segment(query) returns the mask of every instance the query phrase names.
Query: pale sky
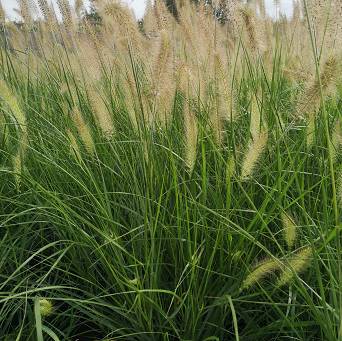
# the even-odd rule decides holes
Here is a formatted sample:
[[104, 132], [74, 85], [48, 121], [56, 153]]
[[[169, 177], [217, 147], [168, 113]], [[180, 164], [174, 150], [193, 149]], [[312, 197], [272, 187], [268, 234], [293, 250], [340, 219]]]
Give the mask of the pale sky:
[[[143, 16], [145, 7], [145, 0], [122, 0], [128, 3], [134, 10], [137, 18], [141, 18]], [[17, 0], [0, 0], [7, 14], [11, 19], [15, 18], [15, 14], [12, 8], [17, 8]], [[279, 7], [280, 12], [288, 16], [292, 16], [292, 8], [293, 0], [280, 0], [280, 9]], [[274, 5], [274, 0], [265, 0], [267, 11], [270, 16], [276, 18], [279, 14], [277, 9]], [[35, 0], [31, 1], [36, 2]], [[73, 2], [73, 0], [70, 1]], [[56, 2], [52, 1], [54, 3]]]

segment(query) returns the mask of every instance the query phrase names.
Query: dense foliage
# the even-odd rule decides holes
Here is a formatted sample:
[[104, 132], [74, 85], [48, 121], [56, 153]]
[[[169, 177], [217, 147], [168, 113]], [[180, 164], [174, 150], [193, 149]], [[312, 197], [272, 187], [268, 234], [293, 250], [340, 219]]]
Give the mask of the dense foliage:
[[323, 8], [321, 1], [295, 2], [294, 17], [274, 22], [265, 15], [263, 0], [244, 6], [237, 1], [210, 3], [176, 2], [177, 16], [171, 15], [162, 0], [149, 4], [143, 21], [138, 25], [129, 9], [117, 2], [96, 2], [96, 21], [91, 15], [85, 16], [79, 0], [74, 11], [65, 0], [57, 1], [64, 21], [57, 21], [53, 10], [45, 0], [38, 0], [44, 20], [33, 20], [34, 10], [27, 0], [20, 0], [21, 26], [5, 20], [5, 14], [1, 9], [2, 44], [0, 55], [0, 340], [273, 340], [339, 340], [342, 336], [341, 200], [341, 173], [340, 32], [341, 10], [338, 0]]

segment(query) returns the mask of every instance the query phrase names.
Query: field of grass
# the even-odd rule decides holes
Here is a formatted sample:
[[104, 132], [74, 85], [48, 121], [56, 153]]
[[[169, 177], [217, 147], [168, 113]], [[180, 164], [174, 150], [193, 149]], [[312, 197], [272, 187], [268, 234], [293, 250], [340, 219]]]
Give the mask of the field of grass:
[[19, 0], [21, 23], [7, 21], [0, 5], [0, 341], [80, 340], [179, 340], [183, 341], [274, 340], [342, 340], [342, 274], [341, 233], [342, 169], [341, 38], [342, 6], [337, 1], [311, 1], [295, 2], [294, 17], [274, 22], [264, 15], [264, 0], [246, 6], [235, 0], [212, 3], [177, 1], [172, 15], [161, 0], [148, 7], [143, 22], [137, 23], [128, 9], [117, 2], [96, 2], [98, 14], [86, 14], [80, 1], [73, 10], [66, 0], [57, 1], [63, 20], [57, 22], [54, 12], [45, 0], [38, 1], [43, 18], [34, 20], [34, 10], [27, 0]]

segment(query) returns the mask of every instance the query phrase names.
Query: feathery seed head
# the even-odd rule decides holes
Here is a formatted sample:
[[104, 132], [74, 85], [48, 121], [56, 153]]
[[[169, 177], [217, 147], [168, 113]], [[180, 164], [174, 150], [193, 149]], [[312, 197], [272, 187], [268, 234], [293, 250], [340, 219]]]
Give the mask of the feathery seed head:
[[0, 80], [0, 97], [4, 100], [11, 111], [20, 129], [23, 133], [26, 133], [27, 128], [26, 117], [24, 113], [21, 109], [16, 94], [9, 88], [4, 80]]
[[300, 274], [301, 273], [308, 267], [310, 263], [312, 258], [313, 250], [310, 246], [304, 248], [295, 254], [287, 263], [285, 268], [280, 277], [278, 281], [278, 286], [283, 286], [288, 284], [292, 281], [295, 276]]
[[241, 178], [245, 180], [249, 178], [252, 174], [257, 164], [257, 163], [263, 152], [266, 147], [268, 139], [268, 134], [266, 130], [264, 130], [257, 136], [255, 138], [249, 145], [248, 149], [244, 157], [241, 170]]
[[321, 84], [323, 89], [327, 89], [334, 81], [336, 76], [336, 72], [338, 67], [338, 63], [336, 57], [337, 56], [329, 56], [325, 62], [320, 76], [321, 80]]
[[19, 13], [23, 20], [25, 25], [30, 25], [32, 21], [31, 7], [29, 1], [30, 0], [18, 0], [19, 9]]
[[39, 8], [43, 15], [46, 22], [51, 23], [54, 21], [53, 11], [52, 10], [47, 1], [48, 0], [37, 0]]
[[240, 14], [244, 23], [244, 24], [248, 38], [248, 46], [253, 53], [260, 52], [264, 51], [263, 41], [262, 41], [260, 29], [258, 21], [255, 15], [251, 9], [250, 7], [246, 6], [240, 8]]
[[73, 155], [74, 156], [75, 156], [78, 161], [82, 159], [81, 157], [81, 153], [76, 139], [74, 135], [71, 131], [70, 129], [67, 129], [66, 133], [70, 143], [70, 150]]
[[95, 153], [95, 146], [90, 129], [87, 123], [85, 122], [81, 113], [77, 107], [75, 107], [71, 114], [71, 116], [74, 122], [75, 126], [82, 141], [88, 153], [92, 155]]
[[137, 23], [135, 20], [131, 10], [125, 5], [118, 1], [113, 0], [105, 2], [100, 9], [100, 14], [102, 11], [106, 25], [114, 25], [114, 27], [117, 31], [117, 39], [124, 43], [124, 49], [130, 46], [136, 49], [137, 51], [142, 52], [142, 36], [139, 31]]
[[243, 290], [248, 289], [256, 284], [268, 275], [273, 273], [281, 268], [281, 262], [277, 259], [265, 259], [256, 266], [254, 270], [250, 273], [248, 275], [244, 281], [243, 282], [240, 290], [242, 291]]
[[98, 90], [96, 88], [92, 87], [89, 91], [89, 98], [92, 110], [98, 124], [104, 136], [108, 139], [109, 139], [113, 136], [114, 132], [114, 125], [111, 114], [110, 113], [107, 108], [105, 103], [99, 94]]
[[315, 115], [318, 111], [320, 104], [321, 99], [320, 96], [321, 89], [325, 96], [336, 85], [334, 81], [335, 79], [338, 66], [337, 60], [335, 56], [329, 56], [326, 60], [322, 67], [319, 79], [315, 76], [311, 81], [305, 88], [303, 93], [299, 100], [296, 110], [297, 116], [307, 115], [305, 116]]
[[282, 221], [284, 238], [289, 249], [292, 249], [296, 240], [296, 236], [297, 228], [294, 220], [289, 213], [282, 213], [281, 215], [281, 219]]
[[158, 29], [161, 30], [165, 30], [163, 29], [170, 31], [172, 28], [173, 18], [169, 12], [166, 6], [164, 1], [160, 0], [155, 0], [154, 8], [155, 12], [155, 16]]
[[73, 27], [73, 21], [74, 23], [73, 15], [70, 4], [68, 0], [57, 0], [57, 4], [59, 9], [62, 16], [63, 22], [65, 26], [68, 30], [71, 30]]

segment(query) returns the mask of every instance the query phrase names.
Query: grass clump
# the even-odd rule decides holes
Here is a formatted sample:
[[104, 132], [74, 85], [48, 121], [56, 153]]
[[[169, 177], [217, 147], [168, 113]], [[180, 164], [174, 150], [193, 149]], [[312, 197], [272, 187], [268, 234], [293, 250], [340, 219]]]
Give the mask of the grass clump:
[[66, 1], [58, 1], [59, 16], [47, 1], [39, 0], [40, 17], [30, 1], [20, 1], [20, 22], [16, 24], [7, 19], [5, 11], [0, 9], [0, 340], [11, 340], [261, 340], [291, 338], [301, 340], [338, 340], [342, 338], [341, 205], [341, 104], [339, 2], [334, 0], [324, 7], [322, 1], [296, 2], [294, 16], [274, 21], [265, 14], [265, 1], [245, 2], [176, 1], [170, 8], [161, 0], [150, 2], [143, 20], [138, 23], [129, 8], [119, 1], [95, 2], [91, 11], [79, 0], [75, 9]]

